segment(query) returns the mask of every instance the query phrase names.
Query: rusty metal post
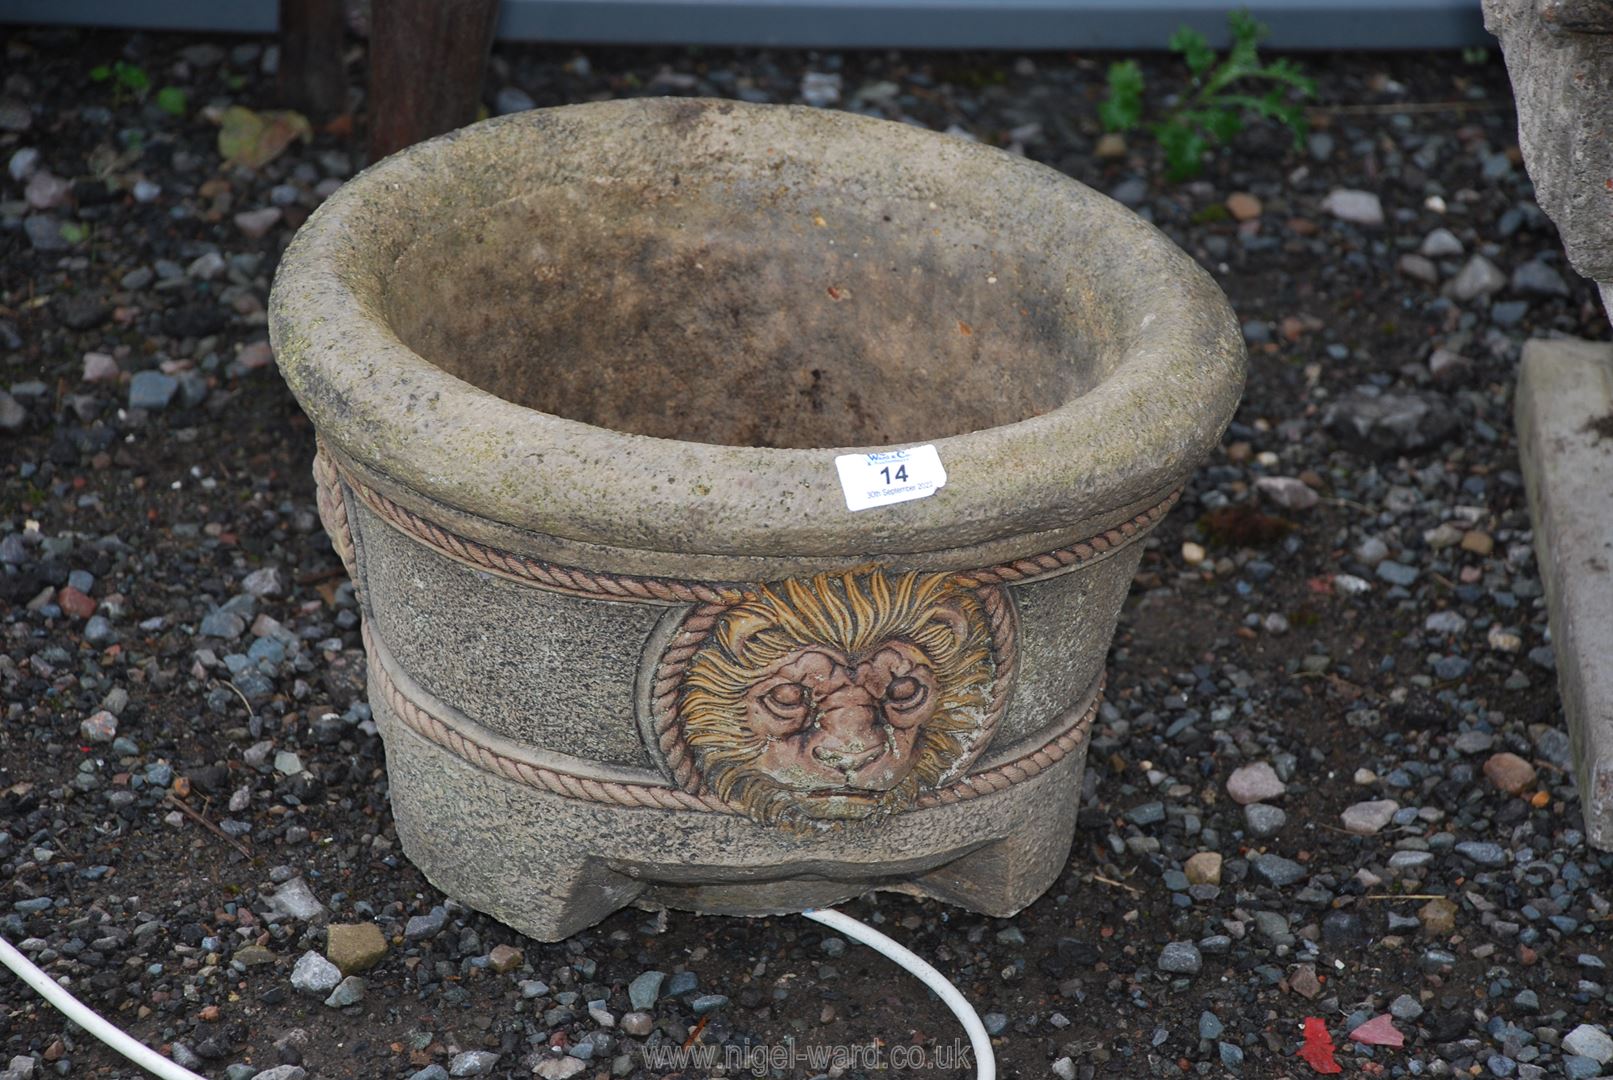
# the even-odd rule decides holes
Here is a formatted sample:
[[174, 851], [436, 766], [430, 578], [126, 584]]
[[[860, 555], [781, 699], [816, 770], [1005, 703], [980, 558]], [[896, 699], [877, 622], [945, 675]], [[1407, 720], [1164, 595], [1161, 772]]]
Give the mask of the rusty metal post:
[[346, 112], [346, 80], [343, 63], [344, 26], [341, 0], [279, 0], [281, 56], [279, 72], [279, 93], [283, 103], [319, 121]]
[[460, 127], [474, 120], [498, 14], [498, 0], [375, 0], [372, 16], [368, 116], [368, 151], [373, 161], [426, 138]]

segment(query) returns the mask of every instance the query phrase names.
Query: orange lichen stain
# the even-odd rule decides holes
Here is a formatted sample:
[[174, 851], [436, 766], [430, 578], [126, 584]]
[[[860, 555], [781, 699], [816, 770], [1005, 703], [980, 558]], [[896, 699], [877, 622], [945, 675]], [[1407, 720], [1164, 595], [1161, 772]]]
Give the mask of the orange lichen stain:
[[960, 320], [958, 323], [958, 328], [960, 333], [966, 336], [970, 336], [974, 333], [972, 327], [966, 322]]

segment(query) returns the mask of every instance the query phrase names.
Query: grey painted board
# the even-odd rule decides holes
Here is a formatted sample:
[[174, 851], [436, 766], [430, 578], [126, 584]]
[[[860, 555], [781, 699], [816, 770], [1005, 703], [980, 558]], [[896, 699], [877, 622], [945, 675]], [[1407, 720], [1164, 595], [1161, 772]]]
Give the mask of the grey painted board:
[[[1214, 38], [1224, 37], [1225, 12], [1239, 5], [1232, 0], [521, 0], [506, 5], [499, 32], [505, 37], [568, 42], [679, 43], [838, 47], [1049, 49], [1160, 49], [1175, 27], [1187, 22]], [[1279, 0], [1249, 5], [1254, 14], [1273, 29], [1272, 48], [1429, 48], [1491, 43], [1476, 0]]]
[[0, 0], [0, 23], [120, 27], [144, 29], [202, 30], [253, 33], [274, 32], [277, 24], [278, 0]]
[[[500, 38], [565, 43], [636, 44], [771, 45], [780, 47], [1143, 50], [1161, 48], [1172, 29], [1185, 22], [1217, 37], [1224, 31], [1224, 15], [1236, 0], [505, 0], [499, 28]], [[1271, 47], [1300, 49], [1450, 48], [1493, 43], [1483, 28], [1479, 0], [1257, 0], [1247, 6], [1273, 29]], [[275, 29], [277, 0], [0, 0], [0, 22], [137, 27], [263, 33]]]

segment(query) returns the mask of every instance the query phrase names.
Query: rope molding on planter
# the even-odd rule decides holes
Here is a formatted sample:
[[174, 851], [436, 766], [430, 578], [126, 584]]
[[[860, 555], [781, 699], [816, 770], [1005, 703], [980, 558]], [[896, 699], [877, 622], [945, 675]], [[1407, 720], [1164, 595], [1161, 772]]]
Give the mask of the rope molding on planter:
[[1102, 703], [1107, 674], [1100, 672], [1091, 689], [1089, 704], [1072, 721], [1040, 746], [1002, 764], [962, 778], [945, 787], [922, 793], [916, 801], [916, 809], [968, 801], [998, 792], [1035, 776], [1056, 764], [1072, 751], [1085, 744], [1092, 724]]
[[[360, 627], [377, 688], [392, 714], [413, 732], [471, 764], [503, 778], [564, 797], [632, 808], [667, 809], [740, 815], [744, 812], [709, 793], [696, 793], [653, 782], [608, 781], [542, 765], [502, 752], [475, 738], [432, 709], [414, 700], [393, 680], [380, 658], [369, 618]], [[953, 804], [991, 795], [1030, 779], [1054, 765], [1085, 742], [1103, 698], [1105, 676], [1101, 673], [1091, 686], [1089, 705], [1044, 743], [1015, 758], [919, 796], [913, 809]]]
[[1101, 705], [1106, 677], [1101, 673], [1095, 682], [1090, 703], [1073, 722], [1044, 744], [1017, 758], [981, 772], [963, 777], [946, 787], [923, 793], [916, 802], [919, 808], [963, 802], [996, 793], [1033, 777], [1055, 764], [1087, 742], [1091, 726]]
[[[371, 510], [409, 537], [455, 560], [536, 587], [594, 599], [667, 603], [732, 603], [742, 598], [746, 589], [741, 583], [715, 584], [658, 577], [600, 572], [563, 566], [497, 548], [460, 535], [400, 505], [335, 464], [321, 447], [316, 454], [314, 469], [322, 518], [329, 529], [334, 519], [344, 538], [338, 550], [352, 575], [350, 526], [340, 488], [345, 487]], [[1128, 520], [1080, 542], [1045, 553], [975, 570], [954, 572], [961, 584], [979, 586], [1018, 583], [1106, 558], [1148, 530], [1174, 506], [1184, 490], [1178, 486], [1157, 503]], [[333, 505], [332, 518], [324, 518], [326, 501]], [[336, 491], [334, 496], [325, 495], [327, 487]]]
[[535, 763], [502, 752], [472, 737], [449, 720], [411, 698], [392, 678], [378, 653], [369, 617], [361, 622], [361, 631], [377, 687], [392, 713], [410, 730], [473, 765], [512, 781], [565, 797], [629, 807], [736, 813], [716, 796], [696, 794], [662, 784], [602, 780]]
[[312, 469], [316, 482], [316, 508], [322, 524], [351, 580], [358, 585], [354, 553], [354, 545], [345, 493], [342, 484], [342, 479], [334, 464], [321, 446], [316, 452]]

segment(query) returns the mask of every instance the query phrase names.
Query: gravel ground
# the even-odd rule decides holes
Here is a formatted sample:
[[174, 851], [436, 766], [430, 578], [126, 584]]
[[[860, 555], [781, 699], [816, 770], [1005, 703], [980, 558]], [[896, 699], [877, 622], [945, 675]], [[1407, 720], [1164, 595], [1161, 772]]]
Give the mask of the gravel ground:
[[[1301, 1025], [1326, 1028], [1346, 1076], [1588, 1077], [1613, 1071], [1607, 962], [1613, 858], [1584, 846], [1509, 416], [1519, 344], [1530, 335], [1608, 336], [1591, 289], [1567, 268], [1520, 165], [1504, 71], [1452, 55], [1309, 58], [1324, 108], [1304, 148], [1257, 127], [1192, 184], [1167, 184], [1151, 142], [1101, 140], [1094, 116], [1104, 62], [1070, 57], [500, 50], [485, 89], [493, 111], [637, 93], [706, 94], [851, 107], [995, 143], [1058, 167], [1145, 213], [1217, 275], [1243, 319], [1253, 363], [1247, 398], [1224, 444], [1150, 543], [1112, 654], [1111, 696], [1095, 732], [1079, 833], [1066, 873], [1045, 898], [1009, 921], [887, 895], [847, 906], [932, 958], [984, 1012], [1006, 1077], [1309, 1076]], [[9, 35], [0, 116], [0, 472], [0, 931], [97, 1009], [209, 1077], [715, 1076], [646, 1065], [645, 1048], [802, 1046], [929, 1050], [915, 1076], [946, 1076], [955, 1027], [944, 1008], [876, 957], [799, 918], [735, 920], [626, 911], [566, 943], [540, 946], [444, 899], [400, 856], [388, 811], [382, 751], [365, 702], [354, 596], [314, 516], [311, 431], [271, 366], [262, 312], [277, 254], [309, 210], [360, 165], [358, 143], [338, 124], [252, 173], [220, 162], [214, 120], [228, 104], [273, 107], [274, 50], [255, 40], [54, 32]], [[127, 1067], [7, 978], [0, 980], [0, 1076], [131, 1076]], [[182, 117], [88, 72], [120, 58], [189, 93]], [[835, 1071], [802, 1059], [773, 1075], [873, 1075], [869, 1051]], [[1170, 89], [1175, 65], [1149, 59], [1150, 87]]]

